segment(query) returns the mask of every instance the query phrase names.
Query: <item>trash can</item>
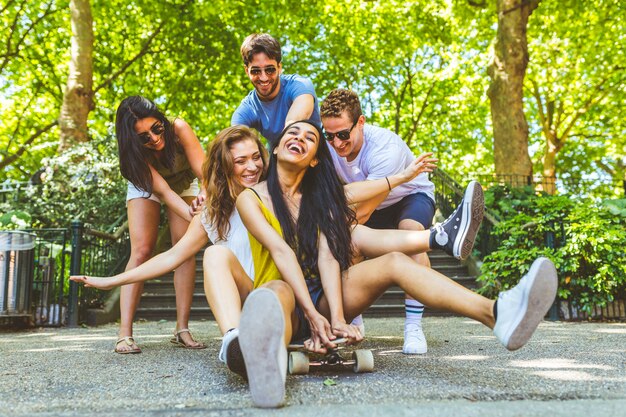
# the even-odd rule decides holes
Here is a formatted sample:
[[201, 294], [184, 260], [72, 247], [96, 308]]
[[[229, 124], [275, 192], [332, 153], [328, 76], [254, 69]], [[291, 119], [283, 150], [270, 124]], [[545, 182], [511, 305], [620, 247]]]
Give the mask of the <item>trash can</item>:
[[34, 251], [36, 235], [31, 233], [16, 231], [0, 231], [0, 316], [25, 316], [31, 314], [31, 295], [34, 276]]

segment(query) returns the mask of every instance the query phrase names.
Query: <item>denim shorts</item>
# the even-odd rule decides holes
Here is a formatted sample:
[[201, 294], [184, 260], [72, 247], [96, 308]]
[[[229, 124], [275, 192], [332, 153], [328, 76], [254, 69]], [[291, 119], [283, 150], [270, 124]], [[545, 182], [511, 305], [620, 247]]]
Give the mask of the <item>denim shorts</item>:
[[[154, 201], [160, 204], [161, 202], [159, 198], [154, 194], [150, 195], [146, 192], [138, 189], [129, 181], [127, 185], [127, 196], [126, 200], [127, 202], [133, 199], [140, 198], [146, 198], [150, 200]], [[200, 192], [200, 191], [197, 177], [190, 185], [186, 190], [182, 191], [179, 195], [181, 197], [196, 197]]]
[[374, 229], [397, 229], [400, 222], [405, 219], [410, 219], [419, 222], [425, 229], [429, 229], [432, 225], [432, 221], [435, 213], [435, 203], [429, 196], [421, 192], [408, 195], [396, 203], [383, 209], [375, 210], [365, 225]]
[[[311, 334], [310, 325], [305, 316], [303, 311], [297, 303], [296, 305], [295, 312], [299, 321], [299, 329], [292, 336], [291, 343], [302, 344], [305, 340], [310, 338]], [[305, 279], [310, 296], [316, 309], [318, 308], [319, 301], [324, 293], [320, 278], [316, 278], [314, 279]]]

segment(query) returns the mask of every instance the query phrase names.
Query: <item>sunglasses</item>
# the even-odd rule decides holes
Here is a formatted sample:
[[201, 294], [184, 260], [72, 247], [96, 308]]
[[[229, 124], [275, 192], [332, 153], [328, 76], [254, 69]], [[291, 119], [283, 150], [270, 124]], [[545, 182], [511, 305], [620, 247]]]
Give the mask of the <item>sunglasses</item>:
[[258, 76], [262, 74], [264, 72], [267, 76], [271, 76], [277, 73], [277, 68], [273, 66], [267, 66], [269, 67], [262, 68], [254, 67], [249, 70], [250, 75], [254, 76]]
[[343, 141], [349, 140], [350, 138], [351, 131], [353, 130], [356, 125], [358, 121], [358, 118], [353, 124], [350, 129], [346, 129], [333, 133], [329, 133], [331, 132], [324, 131], [326, 138], [327, 141], [331, 142], [333, 141], [335, 137]]
[[[162, 123], [156, 122], [150, 128], [150, 132], [157, 136], [158, 136], [164, 133], [165, 129], [165, 128]], [[142, 144], [145, 145], [149, 144], [152, 140], [150, 135], [146, 132], [143, 133], [139, 134], [138, 135], [138, 136]]]

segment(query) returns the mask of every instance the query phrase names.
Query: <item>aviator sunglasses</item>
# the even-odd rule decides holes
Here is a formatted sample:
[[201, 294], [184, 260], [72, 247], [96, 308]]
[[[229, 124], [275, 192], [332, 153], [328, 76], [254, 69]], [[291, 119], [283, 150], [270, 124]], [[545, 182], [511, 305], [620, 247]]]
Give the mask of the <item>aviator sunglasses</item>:
[[358, 121], [358, 118], [353, 124], [350, 129], [346, 129], [333, 133], [329, 133], [331, 132], [324, 131], [326, 138], [327, 142], [332, 142], [334, 139], [336, 137], [342, 141], [345, 141], [350, 139], [350, 134], [356, 125]]
[[259, 76], [263, 71], [267, 76], [271, 76], [277, 73], [277, 68], [274, 66], [269, 66], [264, 68], [260, 68], [254, 67], [249, 70], [250, 75], [255, 76]]
[[[164, 133], [165, 129], [165, 128], [162, 123], [158, 122], [155, 122], [150, 128], [150, 133], [151, 131], [154, 135], [159, 136]], [[143, 132], [145, 133], [138, 134], [138, 136], [142, 144], [145, 145], [149, 144], [151, 141], [151, 137], [147, 132]]]

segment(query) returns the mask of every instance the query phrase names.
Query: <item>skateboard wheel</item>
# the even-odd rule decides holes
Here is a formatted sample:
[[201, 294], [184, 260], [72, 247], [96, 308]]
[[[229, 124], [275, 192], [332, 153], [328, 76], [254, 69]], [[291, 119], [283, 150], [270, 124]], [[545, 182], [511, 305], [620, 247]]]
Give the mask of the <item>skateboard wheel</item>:
[[295, 351], [289, 353], [288, 366], [288, 370], [289, 374], [293, 375], [297, 375], [306, 374], [309, 372], [309, 358], [307, 354], [303, 352]]
[[364, 349], [360, 349], [354, 351], [352, 356], [355, 362], [353, 366], [353, 371], [356, 373], [372, 372], [374, 368], [374, 357], [372, 351]]

